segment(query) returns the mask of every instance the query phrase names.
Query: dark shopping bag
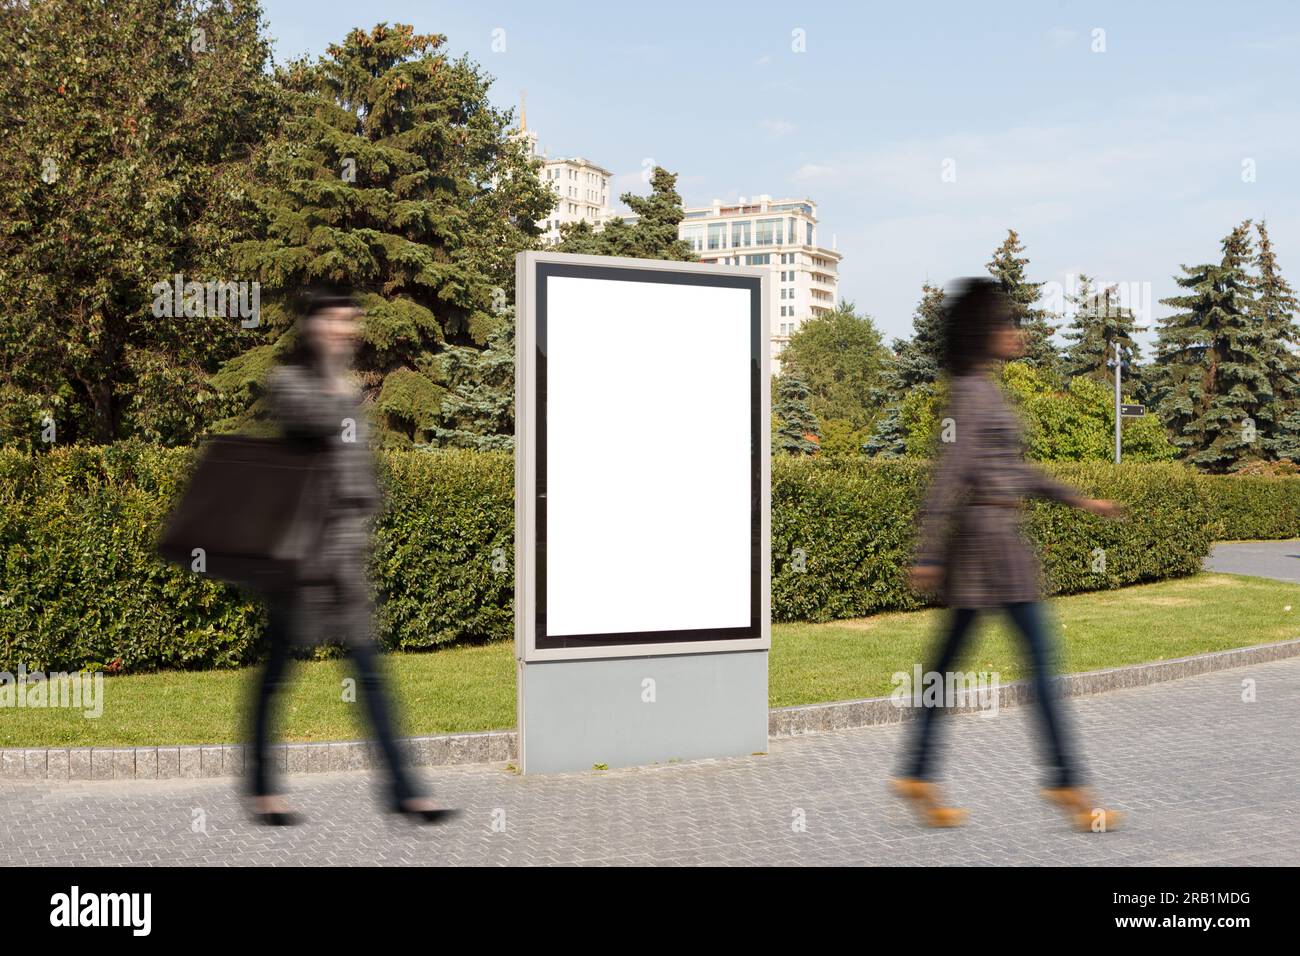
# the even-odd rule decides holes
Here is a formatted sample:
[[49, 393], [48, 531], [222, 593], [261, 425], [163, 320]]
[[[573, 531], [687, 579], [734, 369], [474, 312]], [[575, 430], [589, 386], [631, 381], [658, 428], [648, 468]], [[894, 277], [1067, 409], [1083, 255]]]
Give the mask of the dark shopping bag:
[[304, 561], [312, 555], [325, 522], [330, 495], [327, 445], [224, 435], [209, 440], [204, 446], [192, 479], [169, 520], [157, 548], [162, 557], [185, 568], [261, 591], [275, 591], [297, 584]]

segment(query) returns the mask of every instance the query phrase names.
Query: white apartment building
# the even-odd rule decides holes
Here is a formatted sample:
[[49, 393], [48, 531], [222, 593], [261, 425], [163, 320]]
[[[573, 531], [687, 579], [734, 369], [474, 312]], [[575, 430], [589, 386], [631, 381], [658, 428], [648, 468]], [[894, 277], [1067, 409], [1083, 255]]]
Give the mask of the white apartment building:
[[743, 198], [731, 205], [715, 199], [710, 206], [685, 208], [678, 236], [690, 245], [702, 262], [762, 267], [773, 272], [773, 295], [769, 318], [773, 373], [780, 374], [779, 356], [792, 334], [807, 319], [833, 310], [838, 300], [838, 278], [841, 255], [835, 249], [817, 246], [816, 205], [810, 198], [773, 200], [768, 194], [748, 200]]
[[[842, 255], [834, 249], [817, 246], [816, 203], [808, 198], [775, 200], [766, 194], [727, 205], [715, 198], [709, 206], [685, 208], [678, 237], [689, 244], [701, 262], [761, 267], [773, 272], [769, 325], [773, 374], [780, 374], [780, 356], [791, 336], [806, 319], [834, 310], [838, 299], [838, 274]], [[542, 151], [542, 179], [554, 190], [558, 202], [547, 219], [537, 222], [548, 244], [560, 240], [560, 225], [585, 220], [598, 230], [615, 215], [608, 206], [611, 172], [581, 157], [548, 159]], [[538, 155], [537, 133], [526, 128], [526, 114], [521, 110], [521, 127], [516, 133], [526, 141], [531, 155]], [[638, 217], [622, 214], [629, 223]]]
[[541, 181], [551, 187], [556, 196], [556, 204], [546, 219], [537, 222], [546, 242], [552, 243], [560, 240], [560, 225], [585, 220], [597, 229], [612, 217], [608, 203], [611, 172], [582, 157], [549, 159], [538, 145], [538, 136], [535, 130], [528, 130], [526, 123], [526, 108], [521, 100], [520, 127], [513, 134], [524, 141], [529, 156], [542, 158]]
[[582, 157], [549, 159], [543, 157], [544, 164], [541, 174], [542, 181], [550, 186], [557, 196], [557, 204], [546, 219], [538, 222], [546, 242], [554, 242], [560, 239], [560, 225], [584, 220], [598, 229], [612, 216], [608, 203], [611, 172]]

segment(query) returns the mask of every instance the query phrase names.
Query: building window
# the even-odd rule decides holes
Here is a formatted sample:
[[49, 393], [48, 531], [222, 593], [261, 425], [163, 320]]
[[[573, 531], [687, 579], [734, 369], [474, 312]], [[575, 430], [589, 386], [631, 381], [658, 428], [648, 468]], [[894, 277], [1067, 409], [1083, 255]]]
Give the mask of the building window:
[[714, 223], [707, 226], [707, 248], [711, 250], [716, 250], [726, 248], [726, 223]]
[[755, 245], [765, 245], [782, 244], [782, 218], [762, 219], [756, 221], [755, 236]]
[[698, 252], [703, 248], [704, 236], [704, 227], [701, 225], [694, 225], [682, 228], [682, 239], [687, 242], [692, 250]]
[[751, 245], [751, 223], [747, 221], [732, 223], [732, 227], [731, 248], [740, 248]]
[[809, 247], [813, 245], [814, 234], [813, 225], [810, 223], [806, 223], [806, 243]]
[[758, 265], [770, 265], [770, 254], [757, 254], [755, 255], [748, 255], [745, 257], [747, 265], [753, 266]]

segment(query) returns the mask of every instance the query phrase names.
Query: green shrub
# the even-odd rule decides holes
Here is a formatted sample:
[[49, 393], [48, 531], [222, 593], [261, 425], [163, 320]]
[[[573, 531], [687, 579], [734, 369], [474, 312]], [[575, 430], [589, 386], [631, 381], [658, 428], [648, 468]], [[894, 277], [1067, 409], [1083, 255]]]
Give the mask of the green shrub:
[[[773, 619], [822, 621], [921, 606], [905, 583], [914, 541], [916, 512], [928, 476], [928, 462], [914, 460], [846, 462], [806, 461], [777, 458], [772, 464]], [[1046, 468], [1090, 497], [1114, 498], [1129, 505], [1129, 517], [1114, 523], [1057, 504], [1037, 503], [1030, 506], [1025, 528], [1043, 560], [1045, 593], [1058, 594], [1101, 589], [1191, 574], [1198, 571], [1212, 541], [1196, 475], [1182, 466], [1158, 464], [1057, 463]]]
[[514, 466], [512, 454], [452, 449], [434, 452], [386, 452], [381, 458], [381, 475], [386, 491], [386, 507], [376, 526], [372, 576], [380, 592], [378, 623], [386, 645], [406, 649], [428, 648], [453, 642], [504, 639], [513, 637], [514, 539]]
[[[102, 667], [114, 672], [237, 666], [254, 660], [265, 619], [259, 602], [239, 590], [159, 561], [153, 546], [193, 460], [193, 451], [124, 443], [112, 446], [63, 448], [34, 458], [12, 451], [0, 452], [0, 670], [14, 671], [20, 662], [33, 669]], [[453, 642], [508, 638], [513, 633], [513, 463], [509, 454], [452, 451], [435, 453], [393, 452], [380, 455], [380, 477], [387, 490], [386, 510], [376, 524], [372, 576], [380, 601], [378, 623], [383, 642], [389, 647], [420, 648]]]
[[[193, 458], [193, 452], [126, 443], [102, 448], [66, 448], [33, 457], [15, 450], [0, 453], [0, 670], [100, 667], [129, 672], [155, 669], [229, 667], [253, 661], [265, 618], [250, 595], [156, 560], [153, 544]], [[385, 646], [415, 649], [466, 641], [507, 640], [513, 633], [513, 463], [509, 453], [390, 451], [380, 454], [380, 477], [388, 492], [385, 510], [377, 522], [372, 577], [377, 592], [379, 632]], [[1178, 465], [1091, 463], [1049, 465], [1049, 469], [1090, 496], [1117, 498], [1130, 506], [1129, 520], [1111, 523], [1055, 504], [1031, 505], [1026, 528], [1043, 559], [1047, 594], [1113, 587], [1195, 573], [1215, 536], [1260, 537], [1295, 534], [1300, 527], [1300, 479], [1206, 478]], [[904, 583], [914, 541], [916, 509], [927, 480], [927, 463], [919, 460], [799, 459], [778, 456], [772, 463], [772, 609], [774, 619], [821, 621], [920, 606]]]
[[0, 453], [0, 559], [3, 563], [0, 603], [0, 669], [13, 671], [20, 662], [34, 669], [105, 668], [111, 671], [232, 666], [248, 661], [263, 618], [258, 606], [232, 589], [161, 562], [154, 555], [153, 544], [179, 480], [187, 473], [193, 452], [125, 443], [106, 447], [74, 447], [27, 459], [17, 453]]
[[1300, 477], [1252, 477], [1233, 475], [1202, 475], [1200, 479], [1209, 505], [1213, 524], [1212, 535], [1218, 540], [1282, 539], [1300, 537]]

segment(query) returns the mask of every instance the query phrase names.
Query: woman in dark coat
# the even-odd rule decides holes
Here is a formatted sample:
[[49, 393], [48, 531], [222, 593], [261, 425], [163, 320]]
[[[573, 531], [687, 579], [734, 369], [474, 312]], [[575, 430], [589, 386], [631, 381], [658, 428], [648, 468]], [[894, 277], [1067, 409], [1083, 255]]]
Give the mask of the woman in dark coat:
[[266, 758], [271, 704], [285, 677], [294, 647], [341, 639], [358, 673], [358, 690], [388, 769], [388, 808], [432, 823], [453, 813], [416, 794], [397, 741], [387, 693], [379, 667], [372, 627], [372, 608], [366, 578], [370, 523], [380, 503], [359, 395], [348, 376], [355, 347], [357, 309], [346, 289], [313, 292], [305, 318], [299, 322], [297, 347], [288, 362], [274, 370], [267, 384], [271, 417], [289, 441], [323, 445], [327, 450], [328, 500], [314, 553], [300, 568], [294, 586], [267, 596], [270, 650], [254, 705], [250, 776], [255, 818], [277, 826], [297, 822], [273, 783], [273, 768]]
[[[1023, 498], [1050, 499], [1106, 517], [1118, 517], [1122, 510], [1113, 502], [1084, 498], [1025, 461], [1021, 422], [992, 378], [1001, 362], [1024, 353], [1023, 335], [998, 284], [988, 279], [961, 281], [946, 310], [946, 366], [950, 375], [949, 400], [935, 473], [925, 502], [917, 560], [910, 579], [921, 592], [940, 589], [951, 616], [936, 662], [927, 673], [943, 675], [945, 686], [979, 612], [1005, 608], [1023, 641], [1030, 661], [1037, 708], [1051, 771], [1043, 795], [1065, 808], [1075, 826], [1085, 830], [1114, 829], [1121, 815], [1099, 807], [1082, 784], [1062, 707], [1053, 687], [1055, 649], [1040, 600], [1038, 563], [1021, 530]], [[959, 826], [966, 812], [944, 804], [932, 779], [931, 755], [938, 707], [926, 706], [918, 716], [905, 775], [894, 780], [895, 789], [916, 804], [931, 826]]]

